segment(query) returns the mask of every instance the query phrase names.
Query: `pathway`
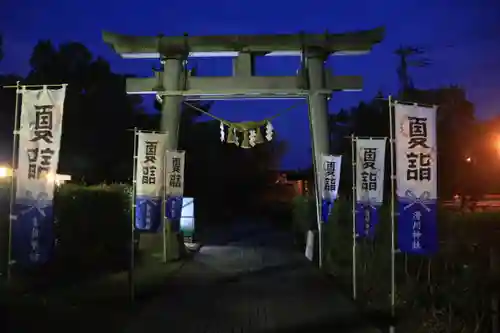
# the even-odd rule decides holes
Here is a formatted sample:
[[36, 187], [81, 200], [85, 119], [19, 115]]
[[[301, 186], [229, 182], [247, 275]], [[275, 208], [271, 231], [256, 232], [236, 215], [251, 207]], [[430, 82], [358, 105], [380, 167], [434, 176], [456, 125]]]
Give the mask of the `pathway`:
[[126, 331], [130, 333], [138, 332], [220, 333], [253, 332], [257, 333], [302, 332], [312, 333], [319, 332], [349, 332], [366, 333], [378, 331], [369, 327], [359, 316], [352, 302], [339, 292], [330, 280], [322, 276], [312, 264], [304, 259], [303, 255], [294, 250], [289, 237], [286, 233], [257, 225], [241, 224], [231, 230], [232, 237], [225, 237], [230, 241], [221, 246], [220, 236], [218, 242], [211, 242], [208, 238], [207, 243], [193, 259], [185, 265], [172, 281], [171, 291], [165, 296], [160, 296], [155, 300], [143, 307], [140, 314], [132, 320]]

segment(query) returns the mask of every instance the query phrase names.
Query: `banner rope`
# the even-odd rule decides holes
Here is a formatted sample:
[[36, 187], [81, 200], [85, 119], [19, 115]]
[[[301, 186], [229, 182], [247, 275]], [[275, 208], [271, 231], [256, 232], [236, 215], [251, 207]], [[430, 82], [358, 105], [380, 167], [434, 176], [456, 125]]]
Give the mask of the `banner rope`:
[[[206, 111], [201, 108], [187, 102], [182, 102], [186, 105], [220, 122], [220, 138], [221, 142], [233, 143], [238, 146], [240, 146], [238, 139], [238, 133], [243, 133], [243, 140], [241, 143], [241, 147], [246, 149], [251, 148], [258, 144], [263, 143], [264, 139], [261, 132], [261, 128], [265, 126], [266, 133], [265, 138], [270, 142], [272, 139], [274, 129], [271, 123], [272, 120], [285, 113], [294, 109], [301, 104], [297, 103], [265, 119], [258, 121], [252, 121], [232, 122], [218, 117]], [[228, 126], [227, 138], [225, 134], [224, 126]]]
[[242, 130], [247, 130], [252, 129], [263, 126], [267, 123], [273, 120], [287, 112], [292, 110], [300, 106], [301, 102], [293, 105], [263, 120], [259, 121], [250, 121], [236, 122], [232, 122], [228, 120], [220, 118], [203, 109], [192, 104], [184, 101], [183, 103], [189, 107], [206, 115], [214, 119], [219, 121], [225, 125], [229, 127], [234, 127], [239, 128]]

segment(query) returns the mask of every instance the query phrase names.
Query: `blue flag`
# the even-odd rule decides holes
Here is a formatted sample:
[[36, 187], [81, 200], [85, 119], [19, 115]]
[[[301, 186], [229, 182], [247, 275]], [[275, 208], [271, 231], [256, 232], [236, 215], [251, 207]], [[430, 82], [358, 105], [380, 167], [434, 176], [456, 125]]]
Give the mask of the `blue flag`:
[[162, 221], [162, 209], [161, 207], [162, 203], [162, 199], [157, 197], [141, 196], [136, 196], [135, 224], [135, 228], [141, 231], [150, 232], [154, 233], [159, 231]]
[[327, 223], [333, 207], [334, 203], [333, 201], [329, 201], [329, 200], [324, 199], [322, 200], [321, 213], [322, 222]]
[[379, 220], [378, 211], [379, 206], [372, 205], [367, 203], [356, 202], [355, 226], [356, 232], [357, 237], [362, 237], [373, 238], [375, 234], [375, 227], [378, 223]]
[[16, 264], [23, 266], [29, 266], [42, 264], [47, 262], [51, 257], [54, 246], [54, 240], [53, 221], [54, 221], [52, 200], [18, 199], [14, 206], [12, 226], [12, 258]]
[[176, 220], [181, 218], [181, 214], [183, 203], [183, 197], [180, 197], [176, 196], [174, 197], [169, 197], [166, 202], [166, 217], [171, 220]]
[[399, 215], [398, 224], [398, 247], [402, 252], [426, 255], [432, 254], [436, 252], [438, 243], [437, 236], [437, 209], [436, 200], [417, 198], [408, 191], [408, 197], [398, 197], [398, 211]]

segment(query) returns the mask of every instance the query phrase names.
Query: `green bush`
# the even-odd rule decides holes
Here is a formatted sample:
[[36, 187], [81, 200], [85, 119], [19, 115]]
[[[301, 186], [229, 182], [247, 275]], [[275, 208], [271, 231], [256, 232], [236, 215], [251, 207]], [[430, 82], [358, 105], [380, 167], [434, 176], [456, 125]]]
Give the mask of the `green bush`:
[[0, 256], [0, 272], [6, 272], [7, 263], [8, 241], [9, 229], [9, 207], [10, 185], [0, 181]]
[[[464, 213], [447, 211], [443, 209], [438, 212], [439, 252], [430, 257], [401, 254], [396, 254], [396, 289], [397, 315], [400, 320], [398, 329], [405, 332], [487, 332], [491, 322], [491, 304], [497, 302], [497, 294], [500, 278], [500, 241], [500, 213], [493, 212], [483, 213]], [[367, 309], [388, 312], [390, 305], [391, 240], [390, 211], [389, 207], [381, 207], [380, 220], [374, 240], [358, 240], [356, 262], [358, 299]], [[338, 200], [335, 204], [330, 220], [325, 226], [324, 268], [350, 288], [352, 281], [352, 202]], [[302, 210], [293, 217], [315, 221], [315, 212], [298, 205], [294, 208]], [[300, 203], [307, 199], [301, 198], [293, 202]], [[294, 221], [295, 224], [308, 223], [303, 221]]]
[[[27, 268], [14, 267], [13, 274], [35, 280], [39, 283], [59, 283], [64, 280], [71, 281], [91, 275], [112, 271], [120, 270], [128, 267], [130, 255], [131, 217], [130, 212], [130, 187], [125, 185], [116, 185], [84, 186], [68, 184], [60, 187], [56, 190], [54, 198], [54, 209], [55, 219], [54, 230], [56, 239], [53, 256], [50, 262], [40, 267]], [[0, 229], [7, 231], [1, 235], [8, 235], [8, 194], [10, 186], [6, 186], [0, 193], [7, 192], [0, 199]], [[2, 237], [2, 245], [3, 262], [5, 270], [7, 247], [7, 237]]]
[[292, 212], [293, 228], [295, 232], [304, 233], [311, 229], [314, 229], [316, 225], [316, 219], [315, 221], [316, 212], [315, 201], [313, 198], [305, 196], [296, 196], [292, 202], [293, 207]]
[[98, 186], [86, 186], [66, 185], [58, 189], [54, 201], [56, 227], [55, 231], [57, 239], [54, 260], [58, 266], [77, 271], [89, 271], [113, 269], [119, 269], [125, 267], [128, 262], [130, 246], [131, 219], [130, 210], [130, 195], [129, 188], [124, 185]]

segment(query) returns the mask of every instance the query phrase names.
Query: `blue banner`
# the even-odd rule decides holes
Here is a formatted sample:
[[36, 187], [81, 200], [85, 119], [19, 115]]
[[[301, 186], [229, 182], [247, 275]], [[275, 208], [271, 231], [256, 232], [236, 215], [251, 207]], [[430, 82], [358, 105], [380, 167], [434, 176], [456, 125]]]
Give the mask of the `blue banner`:
[[401, 252], [425, 255], [430, 255], [436, 252], [438, 248], [437, 231], [437, 207], [436, 200], [432, 200], [421, 198], [414, 198], [411, 196], [402, 198], [398, 196], [398, 211], [399, 215], [398, 224], [398, 246]]
[[11, 238], [12, 244], [12, 260], [21, 266], [29, 266], [42, 264], [47, 262], [51, 257], [54, 247], [54, 238], [53, 221], [54, 221], [52, 200], [21, 199], [17, 199], [14, 206]]
[[356, 204], [355, 225], [356, 235], [361, 238], [368, 238], [372, 239], [374, 237], [376, 225], [377, 225], [379, 220], [378, 211], [378, 206], [367, 203], [357, 202]]
[[321, 216], [323, 223], [327, 223], [333, 207], [333, 202], [325, 199], [322, 200], [321, 212]]
[[135, 228], [140, 231], [151, 232], [155, 233], [158, 232], [162, 223], [162, 211], [161, 207], [162, 203], [162, 197], [137, 196], [136, 199], [135, 224]]
[[183, 203], [183, 197], [180, 197], [177, 196], [173, 197], [169, 197], [166, 202], [166, 207], [165, 214], [166, 212], [166, 217], [171, 220], [176, 220], [181, 218], [181, 215]]

